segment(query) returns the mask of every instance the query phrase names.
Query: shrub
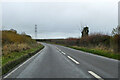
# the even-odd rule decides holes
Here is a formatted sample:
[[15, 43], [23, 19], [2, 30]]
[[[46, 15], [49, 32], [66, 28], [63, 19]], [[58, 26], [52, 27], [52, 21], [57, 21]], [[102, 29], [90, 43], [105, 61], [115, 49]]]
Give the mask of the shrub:
[[91, 46], [95, 47], [96, 46], [100, 46], [104, 45], [105, 47], [109, 47], [110, 45], [110, 36], [106, 35], [98, 34], [94, 34], [96, 35], [92, 35], [85, 37], [84, 37], [80, 39], [80, 44], [79, 42], [80, 46], [88, 47]]
[[120, 53], [120, 35], [117, 34], [111, 37], [111, 46], [113, 49], [115, 53]]
[[2, 31], [2, 47], [3, 55], [10, 54], [8, 53], [15, 52], [20, 52], [20, 51], [29, 49], [33, 47], [36, 47], [37, 45], [36, 41], [32, 39], [29, 35], [26, 35], [18, 34], [16, 31], [10, 30], [6, 31]]
[[35, 40], [32, 40], [30, 36], [17, 34], [16, 32], [8, 31], [2, 31], [2, 43], [3, 45], [8, 44], [19, 43], [23, 43], [32, 44], [36, 42]]

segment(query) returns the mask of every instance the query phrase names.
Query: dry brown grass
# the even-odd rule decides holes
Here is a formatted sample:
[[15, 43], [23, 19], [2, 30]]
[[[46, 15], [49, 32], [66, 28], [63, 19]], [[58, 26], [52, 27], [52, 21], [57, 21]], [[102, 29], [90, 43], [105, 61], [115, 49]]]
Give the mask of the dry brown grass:
[[37, 44], [35, 40], [31, 39], [31, 37], [27, 35], [16, 34], [18, 33], [11, 31], [2, 31], [2, 54], [5, 55], [6, 55], [12, 52], [19, 52], [25, 50], [30, 49], [34, 47], [37, 47]]
[[20, 44], [7, 44], [3, 46], [3, 54], [6, 55], [12, 52], [19, 52], [23, 50], [26, 50], [31, 48], [32, 47], [27, 44], [22, 44], [24, 43]]
[[2, 31], [2, 43], [3, 45], [7, 44], [20, 43], [18, 44], [22, 43], [26, 43], [31, 44], [36, 42], [30, 38], [32, 37], [25, 35], [21, 35], [11, 31]]

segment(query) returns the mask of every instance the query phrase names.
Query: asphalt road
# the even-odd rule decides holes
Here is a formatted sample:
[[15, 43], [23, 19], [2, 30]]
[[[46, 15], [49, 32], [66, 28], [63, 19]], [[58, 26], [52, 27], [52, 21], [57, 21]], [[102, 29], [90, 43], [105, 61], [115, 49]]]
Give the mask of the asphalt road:
[[93, 79], [94, 78], [99, 80], [103, 80], [105, 78], [118, 78], [118, 61], [116, 60], [103, 57], [99, 56], [84, 52], [80, 51], [65, 47], [57, 45], [53, 45], [44, 43], [42, 43], [45, 47], [45, 48], [29, 59], [23, 63], [18, 66], [5, 76], [3, 77], [6, 78], [84, 78], [89, 79], [89, 78]]

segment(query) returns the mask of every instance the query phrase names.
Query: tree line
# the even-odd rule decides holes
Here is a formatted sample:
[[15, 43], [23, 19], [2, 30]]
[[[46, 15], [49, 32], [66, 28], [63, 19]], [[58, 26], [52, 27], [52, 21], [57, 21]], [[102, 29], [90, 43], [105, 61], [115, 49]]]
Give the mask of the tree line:
[[118, 26], [117, 28], [113, 29], [112, 34], [112, 36], [100, 33], [93, 34], [89, 34], [89, 26], [88, 28], [87, 26], [83, 28], [81, 32], [82, 35], [81, 38], [74, 38], [60, 39], [37, 39], [37, 41], [49, 42], [52, 43], [59, 44], [63, 44], [67, 46], [77, 46], [82, 47], [93, 48], [97, 48], [95, 47], [105, 50], [109, 50], [114, 52], [115, 53], [120, 53], [120, 27]]

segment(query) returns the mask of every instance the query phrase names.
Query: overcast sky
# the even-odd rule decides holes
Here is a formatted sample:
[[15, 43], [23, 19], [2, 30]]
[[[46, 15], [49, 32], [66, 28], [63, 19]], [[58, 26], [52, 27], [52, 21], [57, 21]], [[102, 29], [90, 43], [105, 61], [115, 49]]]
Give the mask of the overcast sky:
[[34, 38], [35, 36], [35, 24], [37, 24], [38, 31], [37, 38], [60, 38], [75, 37], [79, 37], [79, 28], [77, 28], [81, 26], [81, 23], [83, 26], [88, 25], [89, 29], [90, 29], [90, 33], [95, 33], [99, 32], [107, 34], [111, 34], [112, 29], [118, 26], [118, 1], [120, 0], [88, 0], [78, 0], [80, 1], [72, 2], [67, 2], [61, 1], [63, 2], [54, 2], [56, 1], [49, 2], [45, 1], [47, 2], [3, 2], [2, 5], [2, 21], [3, 29], [12, 29], [10, 28], [17, 30], [19, 33], [24, 32], [25, 32], [30, 35]]

